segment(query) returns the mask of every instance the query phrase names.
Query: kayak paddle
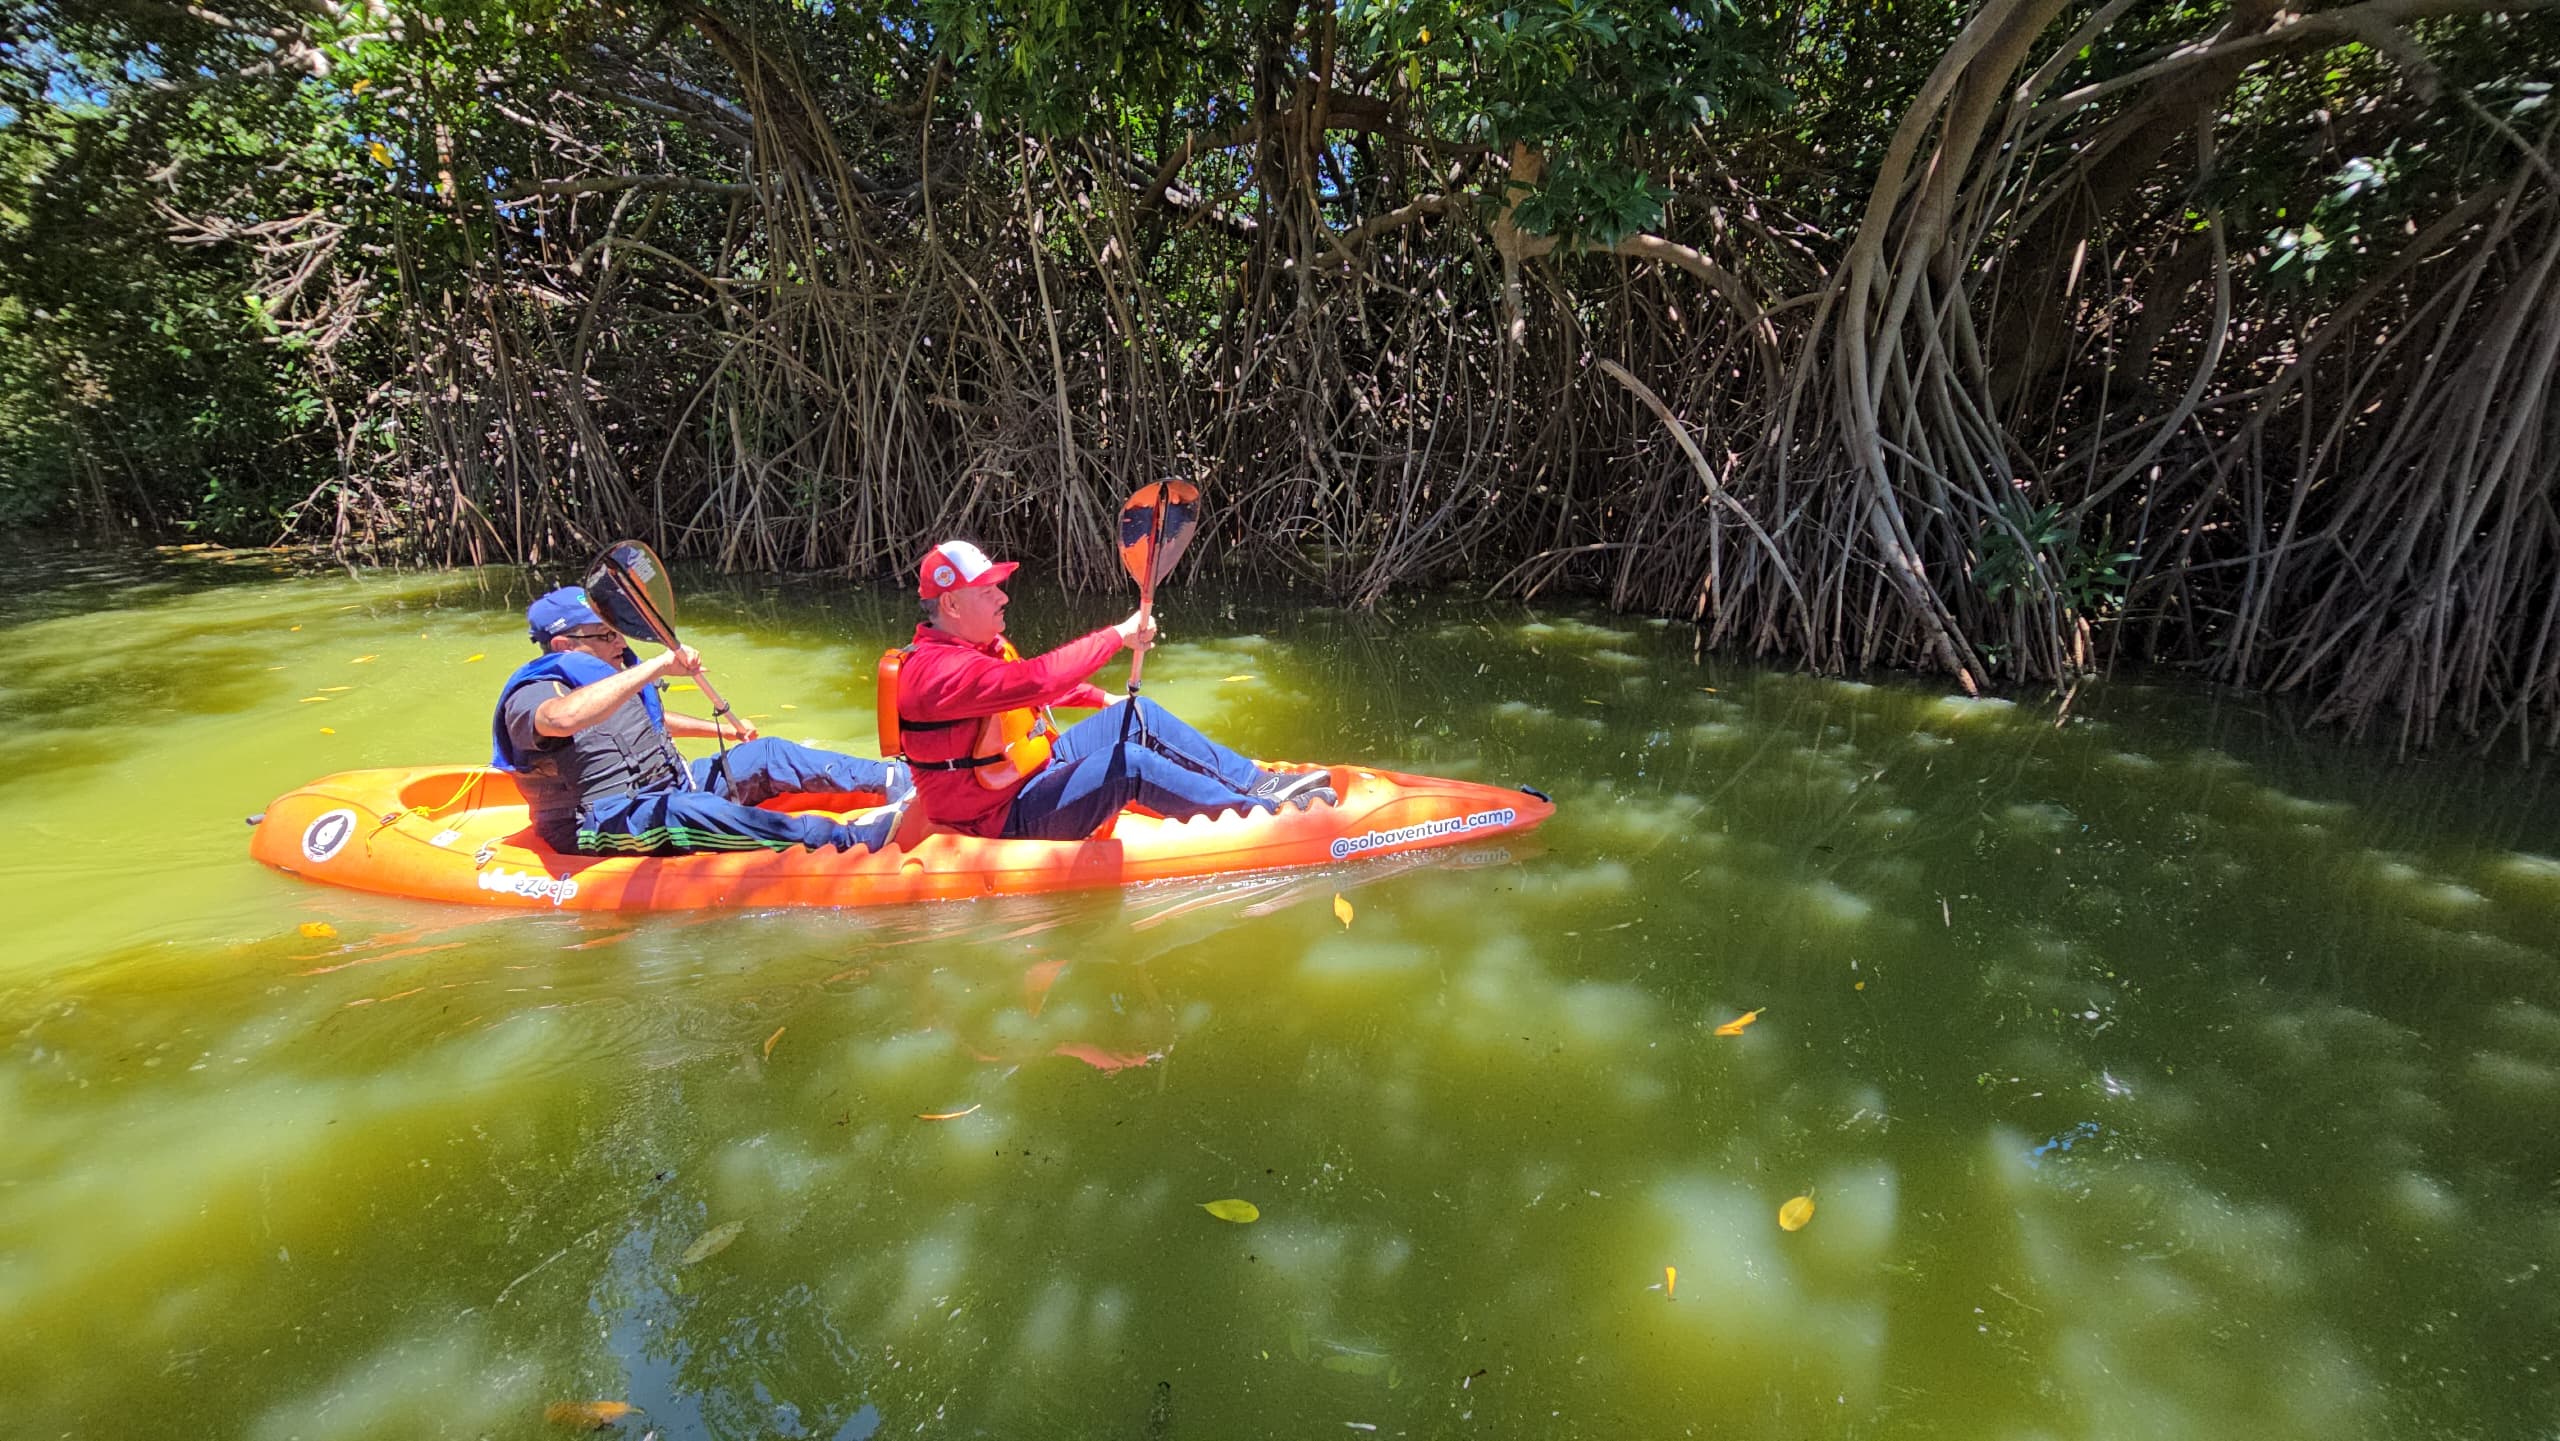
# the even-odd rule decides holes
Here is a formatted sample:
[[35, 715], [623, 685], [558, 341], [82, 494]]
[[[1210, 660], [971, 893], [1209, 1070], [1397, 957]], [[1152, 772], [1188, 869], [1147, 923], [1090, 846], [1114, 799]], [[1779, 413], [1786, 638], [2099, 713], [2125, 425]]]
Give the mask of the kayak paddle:
[[[1139, 487], [1123, 505], [1119, 519], [1119, 543], [1122, 562], [1140, 588], [1140, 616], [1151, 620], [1155, 586], [1170, 573], [1193, 538], [1198, 522], [1198, 487], [1190, 482], [1171, 479]], [[1134, 654], [1127, 693], [1133, 698], [1140, 692], [1144, 650]]]
[[[673, 622], [674, 598], [667, 568], [647, 543], [622, 539], [605, 548], [591, 566], [583, 584], [605, 618], [627, 635], [673, 650], [680, 645]], [[713, 708], [715, 739], [725, 759], [727, 727], [719, 719], [733, 716], [730, 708], [704, 673], [693, 678]]]

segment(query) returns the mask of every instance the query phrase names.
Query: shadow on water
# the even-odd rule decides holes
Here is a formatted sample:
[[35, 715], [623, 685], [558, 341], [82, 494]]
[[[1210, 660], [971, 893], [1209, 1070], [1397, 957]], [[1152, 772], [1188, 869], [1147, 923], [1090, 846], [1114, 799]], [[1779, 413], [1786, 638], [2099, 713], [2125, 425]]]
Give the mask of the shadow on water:
[[[2109, 684], [2055, 709], [1697, 661], [1685, 627], [1434, 600], [1356, 616], [1281, 597], [1180, 592], [1149, 689], [1251, 751], [1542, 784], [1563, 808], [1535, 838], [1398, 863], [866, 913], [496, 917], [309, 887], [249, 865], [237, 817], [318, 770], [473, 756], [529, 584], [514, 576], [220, 577], [179, 595], [148, 565], [127, 584], [75, 576], [76, 605], [20, 601], [4, 623], [30, 665], [0, 804], [1, 865], [36, 878], [0, 989], [0, 1364], [34, 1433], [96, 1434], [148, 1413], [243, 1437], [537, 1435], [551, 1401], [625, 1400], [664, 1436], [1487, 1434], [1492, 1435], [2497, 1437], [2550, 1431], [2560, 1243], [2560, 835], [2544, 770], [2436, 759], [2401, 768], [2287, 732], [2281, 714], [2173, 685]], [[688, 628], [767, 729], [864, 746], [871, 658], [912, 623], [896, 595], [743, 580], [688, 591]], [[1049, 643], [1112, 606], [1028, 593], [1014, 608], [1025, 640]], [[100, 697], [171, 654], [220, 671], [203, 685], [159, 674]], [[1260, 1208], [1249, 1225], [1201, 1209], [1230, 1197]]]

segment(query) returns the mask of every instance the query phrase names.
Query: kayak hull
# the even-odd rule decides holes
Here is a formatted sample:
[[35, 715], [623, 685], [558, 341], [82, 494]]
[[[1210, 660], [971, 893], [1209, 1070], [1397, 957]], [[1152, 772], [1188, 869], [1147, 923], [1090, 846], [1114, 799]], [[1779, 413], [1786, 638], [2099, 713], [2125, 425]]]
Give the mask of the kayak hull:
[[512, 776], [486, 767], [445, 766], [362, 770], [327, 776], [279, 797], [256, 823], [250, 851], [259, 862], [308, 880], [384, 894], [482, 906], [603, 911], [862, 906], [1127, 885], [1146, 881], [1330, 863], [1452, 845], [1532, 829], [1553, 813], [1552, 803], [1536, 792], [1351, 766], [1329, 767], [1339, 804], [1176, 820], [1125, 811], [1096, 837], [1078, 841], [1001, 840], [940, 833], [908, 834], [880, 852], [786, 850], [642, 857], [561, 855], [534, 837]]

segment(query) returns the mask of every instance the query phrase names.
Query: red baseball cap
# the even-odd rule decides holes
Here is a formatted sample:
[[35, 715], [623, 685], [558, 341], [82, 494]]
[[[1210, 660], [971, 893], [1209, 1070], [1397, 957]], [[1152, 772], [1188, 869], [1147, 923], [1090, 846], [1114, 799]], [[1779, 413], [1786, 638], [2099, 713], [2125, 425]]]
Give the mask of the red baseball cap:
[[993, 562], [976, 546], [964, 541], [949, 541], [935, 547], [924, 556], [919, 570], [919, 597], [931, 600], [957, 588], [1001, 583], [1016, 571], [1018, 562]]

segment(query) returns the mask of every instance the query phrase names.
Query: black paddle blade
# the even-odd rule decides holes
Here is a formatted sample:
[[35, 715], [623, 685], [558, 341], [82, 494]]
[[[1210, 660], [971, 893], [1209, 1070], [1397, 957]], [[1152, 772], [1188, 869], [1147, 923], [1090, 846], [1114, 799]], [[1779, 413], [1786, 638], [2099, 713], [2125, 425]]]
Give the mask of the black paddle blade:
[[583, 583], [597, 611], [626, 636], [672, 649], [675, 644], [672, 617], [675, 602], [665, 565], [645, 543], [625, 539], [610, 546], [597, 557]]
[[1171, 572], [1192, 539], [1198, 523], [1198, 486], [1182, 480], [1168, 480], [1141, 487], [1128, 498], [1120, 513], [1119, 545], [1124, 566], [1146, 594]]

